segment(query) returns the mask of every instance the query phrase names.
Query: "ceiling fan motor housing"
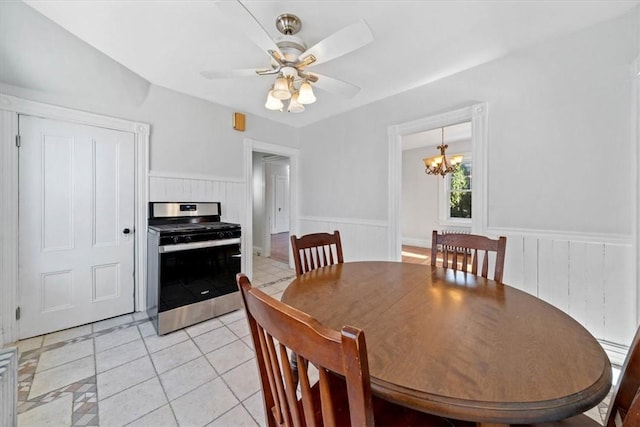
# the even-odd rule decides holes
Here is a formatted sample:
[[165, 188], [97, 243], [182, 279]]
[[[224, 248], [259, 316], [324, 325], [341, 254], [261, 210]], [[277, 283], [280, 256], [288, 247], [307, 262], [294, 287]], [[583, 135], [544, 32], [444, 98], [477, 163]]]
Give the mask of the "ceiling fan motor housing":
[[306, 45], [302, 39], [298, 37], [294, 36], [285, 35], [278, 40], [276, 44], [280, 49], [284, 56], [284, 60], [287, 62], [294, 63], [298, 61], [299, 57], [302, 53], [306, 51]]

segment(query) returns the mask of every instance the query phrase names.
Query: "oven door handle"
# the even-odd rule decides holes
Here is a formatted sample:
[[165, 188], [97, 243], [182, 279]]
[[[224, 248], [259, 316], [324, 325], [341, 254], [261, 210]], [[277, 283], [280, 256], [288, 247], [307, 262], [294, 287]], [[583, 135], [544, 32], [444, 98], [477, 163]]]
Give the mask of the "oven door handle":
[[233, 239], [212, 240], [197, 242], [166, 245], [159, 246], [159, 253], [165, 253], [204, 248], [212, 247], [216, 247], [237, 244], [241, 243], [241, 238], [231, 238]]

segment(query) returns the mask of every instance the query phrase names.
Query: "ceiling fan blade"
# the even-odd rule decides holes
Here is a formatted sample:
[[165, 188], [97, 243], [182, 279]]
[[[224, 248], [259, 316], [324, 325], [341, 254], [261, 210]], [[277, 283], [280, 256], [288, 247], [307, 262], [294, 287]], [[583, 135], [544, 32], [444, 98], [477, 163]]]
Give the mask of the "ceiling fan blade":
[[228, 78], [247, 77], [251, 77], [259, 75], [257, 71], [260, 71], [253, 68], [251, 69], [222, 70], [218, 70], [202, 71], [201, 74], [202, 76], [208, 79], [223, 79]]
[[275, 51], [282, 59], [284, 56], [276, 43], [258, 21], [240, 1], [236, 0], [221, 0], [215, 3], [220, 11], [224, 13], [244, 34], [271, 57], [270, 51]]
[[347, 98], [350, 98], [354, 96], [360, 91], [359, 87], [341, 80], [315, 73], [305, 73], [311, 77], [310, 81], [317, 79], [313, 84], [313, 86], [326, 91], [340, 95]]
[[324, 39], [313, 46], [300, 55], [300, 59], [303, 60], [311, 54], [317, 59], [309, 66], [314, 66], [334, 59], [353, 51], [373, 41], [373, 35], [369, 27], [364, 20], [359, 20], [354, 23], [340, 30]]

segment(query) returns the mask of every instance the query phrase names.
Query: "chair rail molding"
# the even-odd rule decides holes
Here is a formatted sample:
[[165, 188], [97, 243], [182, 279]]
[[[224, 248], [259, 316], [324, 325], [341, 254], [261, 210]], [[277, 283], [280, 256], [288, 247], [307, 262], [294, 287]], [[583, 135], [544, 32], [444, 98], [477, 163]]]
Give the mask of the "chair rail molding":
[[173, 171], [159, 171], [153, 170], [148, 173], [151, 178], [166, 178], [187, 180], [206, 181], [234, 182], [239, 183], [244, 183], [243, 178], [235, 177], [224, 177], [212, 175], [204, 174], [196, 174]]
[[473, 217], [472, 224], [473, 233], [482, 233], [487, 227], [487, 177], [488, 113], [488, 103], [479, 103], [467, 107], [395, 125], [388, 126], [388, 167], [389, 171], [388, 182], [388, 258], [398, 262], [401, 258], [401, 208], [402, 160], [402, 141], [403, 137], [416, 133], [463, 122], [470, 121], [472, 126], [472, 136], [471, 140], [473, 164], [472, 178], [474, 183], [474, 190], [472, 194]]
[[15, 314], [18, 303], [18, 188], [19, 184], [18, 167], [18, 150], [14, 141], [19, 131], [18, 115], [27, 115], [91, 126], [95, 126], [132, 133], [134, 137], [135, 149], [135, 230], [143, 231], [135, 234], [135, 309], [139, 311], [145, 309], [146, 301], [146, 248], [147, 208], [149, 184], [148, 176], [150, 124], [143, 123], [105, 116], [0, 94], [0, 160], [2, 181], [0, 185], [0, 208], [4, 214], [0, 218], [0, 293], [3, 297], [0, 303], [0, 336], [2, 344], [18, 340], [18, 327]]

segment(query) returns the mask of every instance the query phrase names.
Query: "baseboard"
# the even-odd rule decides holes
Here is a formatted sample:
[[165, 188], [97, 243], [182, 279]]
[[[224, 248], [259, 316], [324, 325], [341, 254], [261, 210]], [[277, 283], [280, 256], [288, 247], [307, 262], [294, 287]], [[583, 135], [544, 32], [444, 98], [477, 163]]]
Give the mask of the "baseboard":
[[402, 240], [402, 245], [406, 245], [425, 248], [430, 248], [431, 246], [431, 239], [422, 239], [414, 238], [402, 237], [401, 242]]

